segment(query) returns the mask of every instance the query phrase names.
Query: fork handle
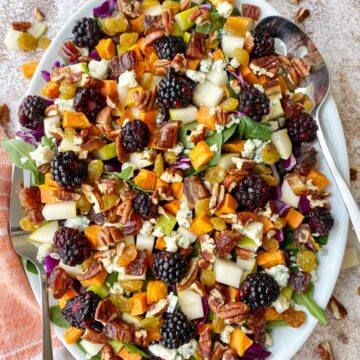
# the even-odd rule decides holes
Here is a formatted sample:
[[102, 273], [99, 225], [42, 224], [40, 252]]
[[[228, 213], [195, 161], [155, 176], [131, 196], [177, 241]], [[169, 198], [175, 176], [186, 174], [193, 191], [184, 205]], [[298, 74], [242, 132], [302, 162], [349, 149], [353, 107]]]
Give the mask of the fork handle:
[[358, 205], [355, 200], [347, 184], [339, 170], [336, 164], [330, 151], [324, 136], [319, 119], [317, 119], [317, 122], [319, 129], [317, 133], [318, 140], [322, 150], [325, 158], [335, 180], [337, 186], [347, 210], [357, 237], [360, 243], [360, 211]]
[[53, 360], [52, 342], [51, 337], [51, 331], [49, 313], [49, 309], [47, 283], [48, 281], [46, 272], [41, 268], [40, 275], [41, 282], [42, 304], [42, 336], [43, 340], [42, 357], [43, 360]]

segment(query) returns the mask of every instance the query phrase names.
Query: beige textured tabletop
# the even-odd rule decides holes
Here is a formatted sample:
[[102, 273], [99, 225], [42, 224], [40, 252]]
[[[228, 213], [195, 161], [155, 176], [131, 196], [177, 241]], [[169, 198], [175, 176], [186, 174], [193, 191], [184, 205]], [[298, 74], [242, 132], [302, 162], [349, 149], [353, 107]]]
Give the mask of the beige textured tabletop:
[[[302, 0], [299, 5], [291, 5], [288, 0], [269, 0], [267, 1], [288, 18], [293, 18], [298, 7], [303, 6], [310, 9], [311, 15], [301, 26], [313, 39], [327, 60], [332, 74], [332, 92], [338, 107], [345, 133], [350, 164], [356, 166], [360, 166], [360, 97], [359, 93], [360, 83], [360, 0]], [[11, 22], [17, 20], [32, 20], [32, 11], [35, 5], [42, 9], [46, 16], [47, 23], [49, 27], [48, 36], [54, 37], [65, 21], [74, 11], [82, 5], [83, 1], [79, 0], [0, 0], [0, 101], [8, 104], [11, 111], [11, 124], [10, 131], [16, 127], [16, 111], [29, 82], [23, 78], [21, 74], [20, 65], [25, 61], [38, 59], [43, 55], [42, 51], [26, 53], [22, 52], [10, 52], [5, 49], [3, 43], [4, 36]], [[335, 295], [348, 310], [348, 316], [342, 320], [336, 320], [328, 313], [330, 323], [328, 327], [319, 325], [302, 348], [293, 359], [298, 360], [317, 358], [316, 348], [319, 343], [325, 340], [331, 341], [335, 360], [360, 360], [360, 294], [358, 293], [360, 285], [360, 266], [342, 271], [339, 277], [335, 291]], [[351, 182], [351, 188], [359, 203], [360, 197], [360, 173], [358, 179]], [[354, 232], [350, 228], [348, 242], [348, 246], [359, 248]], [[73, 359], [70, 355], [66, 360]]]

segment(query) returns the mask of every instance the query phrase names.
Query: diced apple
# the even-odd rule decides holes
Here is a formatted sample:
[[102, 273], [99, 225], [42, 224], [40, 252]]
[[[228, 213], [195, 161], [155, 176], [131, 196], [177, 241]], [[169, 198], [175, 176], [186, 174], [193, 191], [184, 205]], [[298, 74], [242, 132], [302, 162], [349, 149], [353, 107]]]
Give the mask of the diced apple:
[[236, 263], [242, 270], [242, 273], [241, 282], [244, 281], [247, 276], [248, 275], [256, 272], [257, 266], [256, 258], [255, 257], [251, 259], [242, 259], [238, 257], [237, 256]]
[[271, 140], [275, 146], [279, 154], [282, 159], [287, 160], [290, 156], [292, 152], [292, 143], [288, 135], [287, 130], [288, 129], [283, 129], [275, 132], [271, 134]]
[[175, 109], [171, 109], [170, 108], [169, 113], [171, 120], [179, 120], [183, 122], [183, 124], [189, 123], [195, 121], [197, 118], [198, 109], [195, 106], [191, 105], [185, 108]]
[[177, 222], [176, 217], [173, 216], [169, 214], [166, 214], [166, 216], [164, 215], [160, 215], [160, 216], [157, 220], [156, 225], [155, 223], [155, 228], [160, 227], [165, 235], [170, 235], [173, 229]]
[[118, 354], [124, 346], [125, 345], [121, 342], [117, 340], [110, 340], [109, 343], [110, 345], [113, 349], [115, 354]]
[[76, 217], [76, 201], [64, 201], [60, 202], [51, 204], [45, 204], [44, 209], [43, 207], [42, 213], [46, 221], [68, 219]]
[[189, 289], [186, 289], [186, 290], [178, 292], [179, 302], [182, 311], [187, 317], [190, 320], [201, 318], [205, 315], [204, 314], [201, 297], [199, 294]]
[[282, 184], [281, 191], [282, 195], [281, 196], [281, 201], [295, 208], [297, 208], [299, 204], [300, 198], [300, 196], [298, 196], [295, 194], [287, 181], [288, 180], [284, 180]]
[[254, 221], [247, 224], [249, 225], [244, 226], [242, 230], [241, 229], [242, 234], [246, 236], [254, 241], [256, 245], [260, 246], [262, 242], [263, 228], [263, 224], [260, 222]]
[[259, 247], [260, 246], [256, 244], [254, 240], [250, 239], [250, 238], [245, 236], [242, 240], [237, 243], [237, 246], [248, 251], [255, 253]]
[[13, 50], [21, 50], [21, 49], [18, 44], [18, 39], [20, 35], [22, 32], [14, 30], [11, 27], [6, 34], [5, 38], [4, 43], [8, 49]]
[[52, 117], [48, 117], [44, 118], [44, 129], [45, 135], [49, 138], [54, 138], [53, 133], [62, 134], [64, 134], [63, 130], [61, 128], [61, 120], [59, 116], [50, 116]]
[[49, 243], [49, 244], [53, 243], [54, 233], [58, 230], [59, 226], [58, 221], [51, 221], [47, 223], [46, 223], [30, 234], [29, 239], [36, 242], [43, 243]]
[[161, 15], [162, 11], [162, 7], [161, 7], [160, 3], [154, 3], [154, 5], [152, 6], [147, 7], [143, 7], [143, 14], [147, 16], [149, 15], [154, 16]]
[[198, 9], [198, 7], [196, 6], [176, 14], [174, 18], [177, 24], [182, 31], [185, 31], [194, 25], [195, 23], [189, 21], [189, 17], [192, 13]]
[[92, 356], [96, 356], [101, 350], [104, 346], [104, 344], [98, 344], [85, 340], [81, 340], [80, 343], [81, 346], [88, 355]]
[[222, 50], [225, 56], [232, 58], [236, 57], [235, 50], [235, 49], [239, 48], [243, 48], [244, 42], [244, 37], [241, 37], [232, 35], [224, 34], [222, 37]]
[[104, 161], [109, 160], [113, 158], [117, 157], [116, 146], [116, 144], [114, 143], [110, 143], [97, 150], [93, 151], [91, 154], [96, 158]]
[[146, 250], [150, 253], [152, 253], [153, 248], [155, 240], [155, 236], [152, 235], [146, 236], [140, 233], [139, 233], [136, 238], [136, 248], [140, 250]]
[[197, 238], [197, 236], [196, 234], [181, 226], [180, 226], [177, 231], [177, 232], [185, 238], [189, 240], [191, 244], [192, 243], [195, 242]]
[[221, 156], [220, 160], [218, 162], [217, 166], [221, 167], [222, 169], [226, 170], [234, 164], [232, 160], [232, 158], [236, 157], [237, 159], [239, 156], [239, 154], [235, 153], [229, 153]]
[[68, 275], [73, 278], [75, 278], [79, 275], [84, 273], [84, 271], [81, 265], [73, 266], [69, 266], [65, 264], [61, 261], [60, 260], [59, 267], [60, 267], [65, 270]]
[[262, 117], [262, 121], [265, 122], [280, 118], [281, 117], [285, 115], [285, 113], [281, 104], [281, 100], [279, 99], [274, 99], [270, 101], [270, 113]]
[[61, 142], [59, 146], [59, 151], [62, 152], [73, 151], [77, 154], [81, 153], [80, 152], [80, 148], [79, 146], [74, 144], [73, 139], [68, 137], [64, 137]]
[[69, 67], [72, 73], [77, 73], [82, 72], [86, 74], [90, 73], [89, 72], [88, 65], [85, 63], [79, 63], [77, 64], [69, 65]]
[[133, 316], [129, 314], [124, 312], [122, 315], [122, 319], [125, 323], [129, 324], [134, 325], [135, 330], [139, 329], [140, 325], [141, 317], [137, 316]]
[[220, 103], [223, 98], [224, 94], [224, 90], [208, 81], [203, 82], [205, 83], [198, 83], [194, 91], [193, 98], [194, 104], [198, 107], [202, 106], [209, 107], [216, 107]]
[[219, 72], [215, 70], [210, 70], [206, 75], [206, 80], [210, 81], [213, 84], [220, 87], [226, 86], [225, 85], [229, 82], [227, 72], [224, 70], [220, 72]]
[[233, 261], [219, 258], [216, 258], [213, 268], [215, 275], [216, 281], [226, 285], [231, 286], [237, 288], [239, 287], [242, 274], [242, 271], [240, 267], [236, 265]]
[[133, 167], [134, 170], [136, 170], [150, 166], [154, 163], [152, 160], [144, 159], [143, 154], [142, 152], [134, 152], [130, 154], [130, 156], [129, 161]]
[[27, 31], [27, 32], [37, 39], [38, 39], [46, 32], [47, 28], [46, 24], [43, 22], [35, 22]]

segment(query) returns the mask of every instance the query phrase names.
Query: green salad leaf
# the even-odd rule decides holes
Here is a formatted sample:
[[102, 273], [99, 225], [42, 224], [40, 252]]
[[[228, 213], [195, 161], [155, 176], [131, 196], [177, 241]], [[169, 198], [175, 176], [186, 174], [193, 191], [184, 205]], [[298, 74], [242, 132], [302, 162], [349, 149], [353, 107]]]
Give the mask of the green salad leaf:
[[321, 246], [327, 245], [328, 241], [329, 234], [325, 234], [323, 235], [322, 235], [317, 238], [316, 237], [316, 242]]
[[286, 322], [282, 320], [273, 320], [275, 321], [270, 321], [266, 322], [266, 329], [268, 330], [272, 330], [277, 328], [289, 326], [290, 325]]
[[271, 131], [268, 129], [263, 125], [255, 121], [248, 117], [244, 117], [241, 119], [245, 126], [244, 129], [244, 135], [246, 139], [256, 139], [265, 141], [270, 140], [271, 136]]
[[66, 320], [64, 318], [61, 312], [61, 310], [59, 306], [51, 306], [49, 309], [50, 318], [51, 322], [52, 322], [56, 325], [63, 328], [69, 328], [70, 326]]
[[326, 318], [325, 311], [318, 305], [313, 296], [314, 290], [314, 288], [312, 284], [310, 288], [307, 292], [302, 293], [294, 292], [293, 293], [292, 298], [294, 302], [298, 305], [300, 305], [305, 306], [309, 313], [319, 320], [322, 324], [327, 325], [328, 322]]
[[179, 134], [179, 139], [186, 149], [190, 149], [194, 147], [196, 145], [193, 143], [188, 141], [187, 136], [189, 136], [192, 130], [193, 130], [198, 126], [198, 122], [196, 121], [192, 121], [194, 122], [187, 123], [180, 127]]
[[41, 139], [41, 145], [44, 146], [48, 146], [53, 152], [55, 149], [55, 144], [52, 140], [52, 139], [46, 136], [43, 136]]
[[224, 25], [226, 20], [222, 17], [220, 17], [217, 11], [213, 10], [210, 14], [210, 23], [207, 23], [203, 25], [197, 25], [195, 29], [196, 32], [199, 32], [204, 34], [208, 34], [208, 33], [217, 31], [223, 28]]
[[120, 172], [110, 172], [108, 171], [104, 172], [104, 174], [116, 176], [123, 180], [128, 180], [131, 176], [133, 172], [133, 168], [131, 165]]
[[222, 133], [223, 137], [223, 141], [221, 142], [225, 143], [233, 136], [238, 127], [238, 124], [233, 124], [231, 127], [227, 128], [226, 127]]
[[37, 275], [38, 273], [38, 271], [36, 267], [31, 261], [27, 260], [26, 261], [26, 270], [29, 272]]
[[108, 274], [106, 278], [104, 283], [107, 284], [111, 285], [109, 286], [111, 287], [113, 286], [116, 281], [117, 283], [118, 278], [118, 274], [117, 272], [113, 272], [109, 274]]
[[143, 350], [132, 344], [126, 343], [124, 343], [124, 347], [128, 350], [133, 353], [138, 354], [145, 358], [150, 358], [150, 356], [145, 352]]

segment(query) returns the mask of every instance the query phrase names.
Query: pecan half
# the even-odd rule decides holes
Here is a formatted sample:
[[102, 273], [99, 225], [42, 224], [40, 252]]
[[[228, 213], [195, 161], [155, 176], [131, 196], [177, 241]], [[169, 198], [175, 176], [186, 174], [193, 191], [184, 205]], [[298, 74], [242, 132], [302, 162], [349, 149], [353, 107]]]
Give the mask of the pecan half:
[[121, 138], [122, 138], [121, 132], [116, 138], [115, 140], [116, 144], [116, 148], [117, 156], [118, 160], [123, 163], [127, 161], [129, 158], [129, 154], [127, 150], [123, 147]]
[[62, 188], [60, 188], [57, 190], [56, 197], [58, 200], [66, 200], [64, 201], [73, 200], [79, 200], [81, 197], [81, 195], [74, 192], [71, 192]]
[[96, 150], [102, 148], [107, 143], [103, 140], [102, 140], [98, 137], [92, 137], [87, 139], [82, 143], [80, 145], [80, 149], [84, 151], [88, 151], [88, 152]]
[[204, 125], [200, 124], [193, 130], [192, 130], [190, 134], [187, 138], [189, 142], [197, 143], [205, 139], [206, 135], [207, 129]]
[[114, 179], [107, 178], [103, 178], [101, 179], [96, 181], [96, 183], [97, 187], [102, 194], [115, 194], [115, 193], [117, 189], [117, 181]]
[[81, 339], [88, 341], [92, 343], [99, 344], [107, 344], [109, 339], [108, 338], [106, 335], [95, 330], [89, 328], [87, 329], [86, 329], [84, 333], [81, 337]]
[[180, 3], [180, 11], [182, 11], [188, 9], [191, 5], [191, 0], [181, 0]]
[[236, 354], [235, 353], [232, 349], [227, 349], [223, 354], [222, 360], [236, 360], [237, 358]]
[[168, 306], [168, 302], [166, 299], [162, 299], [158, 301], [150, 304], [147, 310], [147, 317], [160, 317], [167, 310]]
[[167, 70], [170, 65], [171, 65], [171, 61], [170, 60], [162, 59], [158, 59], [160, 60], [156, 60], [153, 64], [154, 70], [156, 75], [160, 76], [164, 76], [167, 74]]
[[219, 342], [215, 342], [213, 349], [213, 351], [210, 360], [219, 360], [222, 358], [224, 351], [225, 353], [226, 347], [224, 346]]
[[132, 200], [130, 199], [128, 199], [119, 204], [116, 210], [116, 214], [120, 216], [121, 217], [120, 222], [123, 224], [127, 223], [128, 220], [132, 212]]
[[254, 41], [254, 37], [252, 35], [250, 31], [247, 31], [245, 35], [244, 45], [244, 49], [248, 52], [251, 53], [255, 45]]
[[272, 56], [262, 57], [257, 59], [253, 59], [250, 63], [249, 67], [255, 75], [265, 75], [271, 78], [275, 76], [278, 72], [280, 67], [280, 63], [277, 56], [271, 55]]
[[248, 174], [247, 170], [238, 169], [236, 168], [232, 168], [228, 170], [227, 169], [224, 181], [225, 190], [230, 193], [238, 183], [239, 184], [242, 179]]
[[53, 69], [50, 75], [51, 82], [52, 81], [58, 81], [62, 79], [64, 79], [69, 75], [71, 74], [71, 69], [67, 66], [63, 66], [65, 67], [57, 67]]
[[133, 341], [134, 331], [133, 327], [134, 326], [123, 323], [120, 319], [117, 319], [107, 322], [103, 330], [103, 333], [113, 340], [118, 340], [122, 342], [130, 343]]
[[199, 200], [206, 198], [210, 196], [210, 194], [208, 190], [199, 176], [189, 176], [191, 177], [186, 177], [184, 180], [184, 192], [186, 196], [188, 201], [191, 205], [195, 205], [195, 203]]
[[145, 35], [149, 35], [152, 32], [161, 30], [165, 30], [165, 29], [162, 17], [161, 15], [144, 15], [142, 23], [143, 21], [144, 31]]
[[132, 18], [135, 18], [141, 15], [141, 2], [138, 0], [117, 0], [117, 4], [119, 12], [121, 12], [128, 16]]
[[12, 22], [11, 25], [12, 29], [18, 31], [24, 32], [32, 26], [31, 22], [24, 21], [20, 21], [18, 22]]
[[229, 255], [234, 248], [237, 243], [242, 240], [242, 235], [237, 232], [233, 230], [222, 230], [219, 235], [215, 237], [215, 242], [217, 250], [220, 256], [224, 256]]
[[157, 188], [156, 188], [152, 195], [152, 200], [153, 204], [158, 205], [160, 201], [170, 201], [174, 199], [170, 186], [161, 186]]
[[136, 345], [143, 347], [148, 347], [149, 345], [149, 338], [146, 330], [142, 329], [137, 331], [136, 331], [134, 335], [134, 341]]
[[165, 33], [166, 35], [170, 35], [172, 31], [174, 22], [174, 14], [172, 9], [166, 11], [161, 14], [162, 21], [165, 31]]
[[320, 343], [317, 348], [317, 351], [319, 355], [321, 360], [332, 360], [334, 359], [331, 346], [329, 342], [330, 341], [325, 341], [321, 343]]
[[300, 23], [304, 21], [306, 18], [310, 16], [310, 10], [304, 7], [300, 7], [296, 13], [295, 17], [296, 21]]
[[232, 302], [219, 306], [219, 307], [216, 312], [219, 317], [223, 319], [225, 323], [230, 324], [239, 323], [245, 320], [248, 316], [249, 310], [250, 312], [250, 307], [246, 304], [240, 301], [236, 302]]
[[145, 112], [149, 111], [153, 109], [156, 101], [157, 93], [157, 88], [155, 85], [155, 87], [152, 91], [150, 90], [137, 90], [133, 92], [133, 97], [135, 102], [135, 106], [141, 111], [145, 111]]
[[225, 197], [225, 189], [224, 185], [217, 183], [215, 184], [214, 184], [211, 190], [211, 195], [209, 203], [209, 207], [211, 214], [213, 214], [219, 209], [223, 202]]
[[97, 124], [109, 125], [110, 124], [112, 119], [111, 118], [112, 111], [111, 107], [107, 106], [101, 110], [97, 116], [96, 121]]
[[73, 279], [69, 277], [65, 270], [59, 267], [56, 267], [52, 272], [49, 279], [49, 288], [52, 292], [54, 298], [56, 299], [60, 299], [65, 293], [68, 289], [72, 287], [74, 283]]
[[195, 24], [200, 26], [211, 22], [210, 19], [210, 11], [209, 11], [205, 9], [198, 9], [194, 11], [193, 11], [188, 18], [189, 22], [195, 22]]
[[118, 78], [121, 74], [127, 70], [133, 69], [134, 67], [138, 62], [137, 53], [133, 50], [128, 50], [119, 56], [115, 56], [109, 63], [112, 78]]
[[101, 359], [99, 360], [120, 360], [122, 359], [118, 356], [115, 356], [112, 347], [108, 344], [106, 344], [101, 350]]
[[224, 297], [218, 289], [215, 288], [211, 290], [210, 293], [208, 300], [208, 304], [211, 311], [216, 312], [219, 307], [223, 306], [225, 300]]
[[214, 110], [213, 109], [214, 113], [212, 116], [214, 117], [215, 124], [219, 125], [220, 126], [226, 126], [229, 122], [230, 120], [227, 112], [222, 109], [218, 106]]
[[112, 245], [114, 245], [122, 239], [122, 233], [119, 228], [118, 228], [114, 226], [106, 226], [101, 229], [101, 230], [97, 235], [97, 246], [100, 247]]
[[206, 41], [205, 43], [206, 38], [204, 34], [196, 32], [194, 32], [191, 36], [190, 40], [187, 47], [186, 56], [191, 59], [201, 59], [207, 57]]
[[106, 324], [117, 316], [117, 312], [115, 307], [111, 301], [111, 300], [107, 298], [102, 300], [98, 303], [98, 304], [96, 308], [94, 318], [95, 320], [100, 322], [104, 325]]
[[97, 261], [92, 261], [90, 265], [84, 273], [78, 275], [77, 278], [80, 281], [86, 280], [92, 278], [98, 274], [103, 270], [103, 268], [102, 264]]
[[160, 179], [161, 180], [167, 182], [167, 183], [182, 182], [182, 181], [184, 177], [182, 171], [179, 169], [172, 168], [168, 168], [161, 174]]
[[186, 275], [185, 275], [177, 286], [177, 291], [182, 291], [186, 289], [192, 285], [192, 284], [196, 279], [199, 270], [198, 261], [199, 263], [199, 258], [192, 258], [189, 265], [189, 269]]
[[157, 30], [159, 31], [155, 31], [146, 36], [143, 41], [143, 45], [146, 47], [153, 45], [156, 41], [164, 37], [165, 36], [165, 32], [162, 30]]
[[341, 320], [345, 318], [346, 317], [348, 313], [345, 307], [332, 295], [332, 296], [328, 304], [328, 308], [333, 316], [338, 320]]
[[289, 81], [296, 86], [298, 83], [298, 76], [296, 71], [294, 68], [292, 63], [287, 57], [283, 56], [279, 56], [277, 57], [281, 64], [281, 65], [287, 73], [286, 75]]
[[187, 64], [185, 56], [182, 54], [176, 54], [176, 55], [173, 60], [172, 59], [171, 66], [176, 70], [174, 71], [185, 73], [186, 71], [186, 64]]
[[259, 7], [254, 5], [248, 4], [242, 4], [242, 16], [251, 18], [255, 20], [255, 21], [259, 20], [260, 16], [260, 11], [261, 11]]
[[303, 58], [293, 58], [291, 61], [293, 66], [299, 77], [305, 77], [309, 75], [310, 73], [310, 64]]
[[212, 332], [211, 325], [207, 325], [202, 327], [199, 333], [199, 353], [204, 360], [209, 360], [212, 352]]

